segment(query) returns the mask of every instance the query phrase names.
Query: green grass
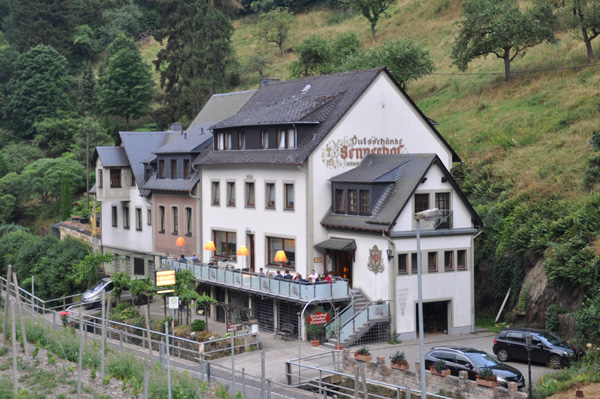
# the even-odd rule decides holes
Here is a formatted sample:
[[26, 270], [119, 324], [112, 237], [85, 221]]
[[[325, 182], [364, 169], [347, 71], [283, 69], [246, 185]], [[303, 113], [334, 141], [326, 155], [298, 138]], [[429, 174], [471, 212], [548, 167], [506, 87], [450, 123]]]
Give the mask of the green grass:
[[483, 328], [496, 333], [500, 332], [506, 325], [506, 323], [502, 321], [502, 316], [498, 323], [494, 322], [496, 316], [488, 314], [476, 314], [476, 318], [475, 323], [477, 327]]

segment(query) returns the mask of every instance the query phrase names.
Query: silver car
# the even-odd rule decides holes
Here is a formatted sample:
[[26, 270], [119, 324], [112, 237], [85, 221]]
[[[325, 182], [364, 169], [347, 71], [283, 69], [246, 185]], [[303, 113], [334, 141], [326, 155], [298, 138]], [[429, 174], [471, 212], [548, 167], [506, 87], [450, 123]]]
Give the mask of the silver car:
[[107, 293], [112, 291], [114, 286], [114, 282], [109, 278], [104, 278], [90, 289], [83, 294], [81, 301], [82, 306], [88, 309], [93, 308], [97, 306], [101, 306], [102, 292], [104, 291]]

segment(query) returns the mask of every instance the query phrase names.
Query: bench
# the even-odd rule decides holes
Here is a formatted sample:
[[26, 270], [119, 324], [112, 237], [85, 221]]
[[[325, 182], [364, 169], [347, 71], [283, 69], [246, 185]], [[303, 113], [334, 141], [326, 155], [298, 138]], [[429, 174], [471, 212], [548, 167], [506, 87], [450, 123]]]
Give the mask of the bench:
[[280, 329], [276, 329], [275, 334], [275, 339], [279, 336], [280, 336], [286, 341], [289, 339], [295, 339], [294, 326], [290, 323], [282, 323], [281, 327]]

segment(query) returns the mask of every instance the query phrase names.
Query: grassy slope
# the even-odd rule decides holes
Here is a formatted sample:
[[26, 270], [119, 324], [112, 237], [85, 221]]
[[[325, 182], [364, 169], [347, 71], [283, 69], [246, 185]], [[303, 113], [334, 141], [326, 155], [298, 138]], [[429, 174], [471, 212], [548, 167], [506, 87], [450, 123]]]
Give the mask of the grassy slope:
[[[458, 30], [456, 23], [460, 18], [461, 2], [446, 0], [398, 0], [378, 25], [378, 42], [397, 37], [410, 36], [428, 50], [436, 66], [435, 74], [409, 84], [407, 91], [427, 115], [440, 123], [438, 129], [466, 163], [474, 167], [489, 163], [495, 175], [515, 181], [517, 192], [530, 192], [535, 197], [561, 191], [569, 198], [576, 199], [587, 195], [580, 187], [592, 151], [588, 143], [592, 131], [596, 129], [600, 121], [598, 109], [600, 75], [596, 67], [514, 75], [514, 85], [505, 86], [503, 74], [480, 75], [471, 73], [503, 72], [502, 61], [493, 56], [473, 61], [467, 73], [460, 73], [450, 60], [451, 47]], [[298, 14], [287, 48], [291, 48], [313, 32], [332, 39], [340, 32], [355, 31], [365, 47], [371, 46], [369, 25], [362, 16], [355, 15], [334, 24], [328, 23], [338, 15], [332, 8], [323, 7]], [[582, 42], [569, 33], [561, 32], [557, 43], [541, 45], [528, 50], [525, 56], [513, 61], [513, 71], [547, 69], [586, 64], [585, 48]], [[262, 51], [274, 61], [266, 70], [265, 77], [289, 79], [289, 64], [297, 58], [290, 51], [284, 60], [275, 45], [259, 42], [253, 35], [255, 16], [236, 19], [233, 45], [242, 66], [251, 54]], [[236, 90], [255, 88], [258, 83], [258, 73], [244, 73]], [[159, 48], [155, 41], [142, 45], [145, 58], [150, 61]], [[594, 48], [600, 57], [597, 42]]]

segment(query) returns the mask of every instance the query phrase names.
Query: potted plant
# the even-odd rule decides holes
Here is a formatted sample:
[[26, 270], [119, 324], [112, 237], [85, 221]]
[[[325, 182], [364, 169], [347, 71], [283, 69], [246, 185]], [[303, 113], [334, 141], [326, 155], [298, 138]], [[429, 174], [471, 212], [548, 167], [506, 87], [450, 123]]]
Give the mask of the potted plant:
[[451, 371], [447, 368], [446, 361], [440, 359], [436, 361], [434, 365], [430, 366], [430, 370], [432, 374], [436, 374], [441, 376], [445, 376], [450, 375]]
[[368, 350], [364, 347], [362, 348], [357, 350], [354, 355], [355, 359], [360, 361], [367, 362], [371, 362], [372, 360], [372, 356]]
[[311, 341], [313, 347], [318, 347], [320, 342], [320, 340], [324, 330], [324, 326], [322, 325], [316, 325], [308, 324], [306, 328], [308, 337]]
[[408, 370], [409, 368], [409, 364], [405, 357], [405, 356], [404, 352], [400, 352], [398, 350], [395, 354], [390, 357], [391, 361], [390, 360], [391, 368], [396, 369], [403, 371]]
[[489, 387], [493, 387], [491, 388], [498, 386], [497, 378], [496, 377], [493, 373], [491, 369], [487, 367], [484, 367], [481, 371], [479, 375], [476, 375], [476, 380], [478, 385], [486, 386]]

